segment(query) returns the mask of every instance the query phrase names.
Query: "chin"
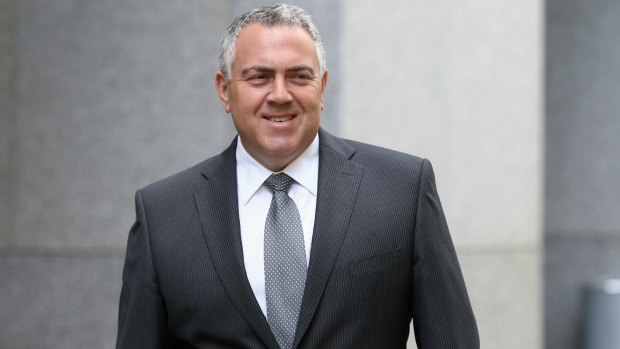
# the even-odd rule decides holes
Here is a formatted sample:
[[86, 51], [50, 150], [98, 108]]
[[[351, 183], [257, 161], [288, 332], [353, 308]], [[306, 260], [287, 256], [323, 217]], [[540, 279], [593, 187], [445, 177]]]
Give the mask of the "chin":
[[269, 149], [267, 149], [266, 153], [269, 157], [276, 158], [280, 158], [282, 159], [291, 157], [295, 157], [299, 154], [295, 154], [297, 153], [299, 148], [298, 147], [288, 146], [290, 147], [285, 147], [279, 146], [281, 147], [273, 147]]

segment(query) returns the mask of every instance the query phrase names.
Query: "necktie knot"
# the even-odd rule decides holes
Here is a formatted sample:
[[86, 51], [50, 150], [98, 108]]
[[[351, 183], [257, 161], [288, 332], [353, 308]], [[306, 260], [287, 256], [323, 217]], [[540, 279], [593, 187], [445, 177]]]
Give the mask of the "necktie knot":
[[289, 187], [295, 181], [289, 176], [283, 172], [279, 172], [281, 173], [276, 173], [267, 178], [264, 183], [270, 190], [275, 191], [282, 191], [287, 192]]

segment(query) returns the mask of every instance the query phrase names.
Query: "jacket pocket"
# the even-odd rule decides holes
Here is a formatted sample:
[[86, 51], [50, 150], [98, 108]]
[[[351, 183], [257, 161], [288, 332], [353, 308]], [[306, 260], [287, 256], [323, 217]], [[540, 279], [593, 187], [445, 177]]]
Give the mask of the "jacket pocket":
[[383, 252], [367, 257], [349, 262], [349, 271], [351, 277], [355, 276], [373, 273], [393, 268], [398, 264], [400, 253], [400, 247], [395, 249]]

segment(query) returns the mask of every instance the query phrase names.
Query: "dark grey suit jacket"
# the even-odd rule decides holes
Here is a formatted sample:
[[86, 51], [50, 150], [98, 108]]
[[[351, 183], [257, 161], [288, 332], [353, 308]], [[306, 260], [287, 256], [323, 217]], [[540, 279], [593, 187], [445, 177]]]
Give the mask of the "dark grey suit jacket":
[[[294, 344], [295, 348], [405, 348], [412, 318], [419, 349], [479, 348], [477, 328], [455, 252], [436, 189], [432, 167], [427, 160], [361, 143], [336, 138], [321, 130], [319, 134], [319, 180], [315, 224], [306, 286]], [[238, 214], [235, 149], [234, 141], [224, 152], [189, 169], [143, 188], [136, 193], [136, 221], [129, 234], [120, 305], [117, 348], [279, 348], [250, 286], [244, 268]]]

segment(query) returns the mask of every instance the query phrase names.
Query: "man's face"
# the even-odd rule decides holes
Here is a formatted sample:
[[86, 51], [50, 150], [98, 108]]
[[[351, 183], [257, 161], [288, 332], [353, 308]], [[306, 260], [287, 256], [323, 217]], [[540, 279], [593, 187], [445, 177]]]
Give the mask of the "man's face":
[[216, 76], [216, 86], [226, 111], [231, 113], [233, 122], [247, 151], [258, 161], [272, 171], [279, 171], [301, 154], [310, 144], [318, 131], [325, 89], [327, 81], [327, 72], [320, 76], [315, 44], [309, 33], [302, 28], [283, 25], [271, 27], [251, 23], [240, 32], [236, 44], [234, 57], [231, 67], [231, 79], [227, 81], [220, 71]]

